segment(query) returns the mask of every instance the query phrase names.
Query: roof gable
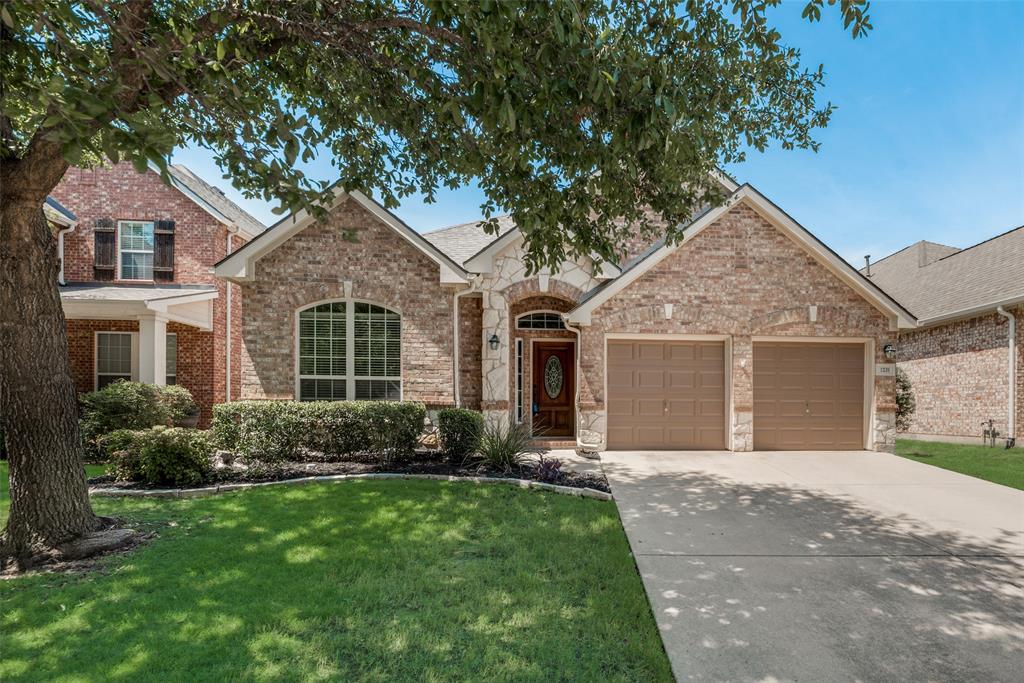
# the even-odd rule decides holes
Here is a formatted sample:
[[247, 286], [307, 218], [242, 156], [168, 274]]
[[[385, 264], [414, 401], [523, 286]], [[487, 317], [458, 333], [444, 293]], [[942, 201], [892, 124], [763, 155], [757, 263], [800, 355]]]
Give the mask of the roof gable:
[[841, 281], [845, 283], [877, 309], [889, 317], [894, 326], [911, 327], [916, 325], [915, 317], [895, 300], [866, 278], [823, 243], [750, 185], [743, 185], [730, 195], [722, 205], [706, 209], [684, 229], [682, 240], [674, 245], [665, 244], [664, 240], [654, 245], [643, 255], [630, 264], [619, 277], [590, 291], [581, 300], [581, 304], [567, 315], [570, 322], [586, 325], [590, 323], [591, 313], [600, 305], [614, 296], [718, 220], [740, 203], [749, 206], [770, 224], [792, 240]]
[[[251, 281], [255, 279], [255, 262], [316, 221], [317, 217], [304, 208], [289, 215], [234, 252], [215, 264], [216, 276], [237, 281]], [[329, 211], [349, 200], [355, 201], [377, 219], [439, 265], [441, 283], [465, 283], [467, 271], [388, 210], [359, 191], [346, 192], [337, 184], [331, 191], [332, 196], [325, 208]]]

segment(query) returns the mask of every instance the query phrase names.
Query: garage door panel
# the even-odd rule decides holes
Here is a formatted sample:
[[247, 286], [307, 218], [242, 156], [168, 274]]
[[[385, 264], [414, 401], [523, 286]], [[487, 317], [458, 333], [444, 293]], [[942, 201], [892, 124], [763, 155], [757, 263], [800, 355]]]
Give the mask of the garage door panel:
[[864, 344], [781, 342], [755, 342], [753, 351], [754, 417], [754, 448], [762, 450], [858, 449], [863, 447], [864, 401]]
[[725, 423], [724, 342], [662, 341], [627, 341], [613, 340], [608, 342], [608, 395], [609, 415], [608, 438], [609, 448], [664, 449], [725, 448]]

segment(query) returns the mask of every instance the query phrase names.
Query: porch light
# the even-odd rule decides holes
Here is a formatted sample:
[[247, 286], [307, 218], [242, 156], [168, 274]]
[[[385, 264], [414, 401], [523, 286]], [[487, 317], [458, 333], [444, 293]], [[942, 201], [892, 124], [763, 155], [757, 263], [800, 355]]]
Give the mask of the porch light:
[[889, 360], [893, 360], [896, 355], [896, 349], [893, 344], [889, 343], [884, 346], [883, 350], [885, 357]]
[[500, 344], [500, 340], [496, 334], [492, 333], [492, 334], [488, 340], [489, 347], [493, 350], [497, 350]]

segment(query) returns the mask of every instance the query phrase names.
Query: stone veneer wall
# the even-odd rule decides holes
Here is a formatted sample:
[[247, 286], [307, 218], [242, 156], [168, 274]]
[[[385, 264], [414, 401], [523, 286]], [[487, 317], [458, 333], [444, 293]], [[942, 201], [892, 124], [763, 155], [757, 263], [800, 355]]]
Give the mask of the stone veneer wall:
[[292, 399], [295, 392], [295, 323], [297, 310], [315, 302], [333, 299], [352, 299], [372, 302], [399, 312], [402, 317], [402, 367], [403, 399], [423, 402], [432, 407], [454, 405], [453, 362], [452, 290], [439, 284], [439, 265], [355, 202], [348, 199], [334, 208], [327, 216], [299, 232], [256, 263], [256, 280], [240, 285], [244, 302], [241, 397], [245, 398]]
[[[1009, 382], [1008, 371], [1008, 320], [995, 313], [930, 328], [901, 333], [898, 346], [898, 361], [911, 380], [917, 406], [907, 436], [912, 438], [980, 442], [983, 422], [993, 419], [995, 428], [1003, 435], [1007, 434]], [[1024, 400], [1021, 396], [1024, 385], [1024, 306], [1009, 310], [1017, 316], [1017, 399], [1016, 436], [1019, 443], [1024, 435], [1021, 422], [1024, 415]]]
[[[649, 333], [732, 336], [732, 450], [752, 450], [752, 336], [868, 337], [875, 340], [876, 362], [886, 362], [881, 348], [895, 337], [885, 316], [746, 204], [740, 204], [593, 312], [591, 325], [582, 328], [583, 347], [580, 383], [580, 441], [587, 446], [602, 446], [606, 435], [604, 380], [605, 335], [611, 333]], [[876, 377], [872, 441], [875, 449], [890, 450], [894, 444], [895, 383], [893, 378]], [[671, 319], [665, 319], [665, 303], [675, 304]], [[817, 320], [812, 322], [809, 306], [817, 306]]]

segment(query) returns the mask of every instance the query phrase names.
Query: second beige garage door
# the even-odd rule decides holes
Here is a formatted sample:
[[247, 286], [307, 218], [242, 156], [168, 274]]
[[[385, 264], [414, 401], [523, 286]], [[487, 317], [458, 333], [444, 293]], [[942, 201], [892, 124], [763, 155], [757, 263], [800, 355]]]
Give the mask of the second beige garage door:
[[724, 449], [726, 445], [725, 420], [725, 355], [723, 342], [609, 340], [607, 352], [608, 414], [608, 448], [613, 449]]
[[837, 343], [755, 342], [753, 348], [753, 446], [755, 450], [855, 450], [864, 448], [864, 344]]

